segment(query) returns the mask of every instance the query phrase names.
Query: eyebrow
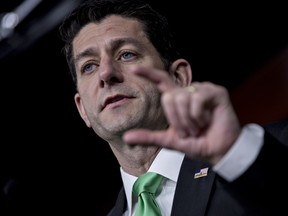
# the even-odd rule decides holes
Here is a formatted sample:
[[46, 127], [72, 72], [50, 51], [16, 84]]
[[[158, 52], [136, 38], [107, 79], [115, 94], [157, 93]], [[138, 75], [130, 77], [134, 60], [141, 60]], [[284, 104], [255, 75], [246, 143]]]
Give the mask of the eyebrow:
[[112, 50], [114, 51], [118, 49], [122, 46], [126, 44], [131, 44], [135, 46], [139, 49], [141, 50], [145, 48], [144, 47], [143, 43], [141, 43], [137, 40], [133, 38], [121, 38], [113, 40], [112, 39], [111, 46]]
[[[118, 49], [122, 46], [126, 44], [131, 44], [135, 46], [141, 50], [144, 49], [144, 45], [137, 40], [133, 38], [118, 38], [116, 39], [111, 41], [110, 44], [111, 49], [113, 52]], [[77, 56], [76, 54], [75, 60], [75, 64], [81, 60], [82, 58], [86, 57], [93, 56], [97, 55], [98, 52], [96, 48], [91, 47], [86, 49], [82, 52], [80, 52]]]
[[91, 56], [95, 56], [97, 54], [97, 50], [94, 48], [89, 48], [85, 50], [77, 55], [76, 55], [75, 59], [74, 63], [75, 61], [75, 65], [77, 65], [77, 64], [82, 58]]

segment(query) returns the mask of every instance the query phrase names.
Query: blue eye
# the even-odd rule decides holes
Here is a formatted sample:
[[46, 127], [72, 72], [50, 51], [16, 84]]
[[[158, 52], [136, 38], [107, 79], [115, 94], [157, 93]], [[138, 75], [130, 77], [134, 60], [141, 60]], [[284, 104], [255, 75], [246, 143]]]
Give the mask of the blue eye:
[[88, 73], [93, 71], [95, 67], [95, 64], [89, 64], [85, 65], [83, 69], [83, 73]]
[[125, 52], [121, 54], [121, 56], [124, 60], [128, 60], [135, 57], [135, 54], [131, 52]]

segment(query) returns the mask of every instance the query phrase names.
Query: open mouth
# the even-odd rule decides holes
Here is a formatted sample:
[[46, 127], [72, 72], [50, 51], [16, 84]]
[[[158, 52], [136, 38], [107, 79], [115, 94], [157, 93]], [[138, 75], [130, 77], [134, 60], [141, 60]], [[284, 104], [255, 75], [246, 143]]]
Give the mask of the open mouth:
[[106, 99], [102, 108], [102, 110], [109, 105], [116, 103], [123, 100], [132, 98], [133, 97], [129, 97], [124, 95], [115, 95], [111, 97], [109, 97]]

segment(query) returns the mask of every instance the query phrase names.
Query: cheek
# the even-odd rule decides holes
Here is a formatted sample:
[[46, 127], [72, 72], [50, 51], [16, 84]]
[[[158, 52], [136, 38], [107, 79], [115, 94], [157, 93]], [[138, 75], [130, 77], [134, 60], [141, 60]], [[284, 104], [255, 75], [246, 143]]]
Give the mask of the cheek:
[[144, 84], [144, 88], [143, 91], [146, 96], [152, 103], [152, 106], [154, 103], [157, 107], [159, 105], [160, 101], [161, 93], [158, 88], [157, 88], [155, 84], [152, 84], [150, 81], [148, 84], [147, 82], [145, 86]]
[[97, 92], [97, 80], [95, 78], [91, 77], [88, 80], [88, 78], [80, 80], [78, 83], [78, 90], [81, 95], [86, 97], [87, 98], [91, 97], [93, 95], [95, 96]]
[[81, 96], [81, 98], [83, 105], [88, 112], [92, 112], [98, 105], [97, 104], [98, 98], [96, 89], [87, 85], [88, 86], [82, 87], [84, 88], [79, 88], [79, 93]]

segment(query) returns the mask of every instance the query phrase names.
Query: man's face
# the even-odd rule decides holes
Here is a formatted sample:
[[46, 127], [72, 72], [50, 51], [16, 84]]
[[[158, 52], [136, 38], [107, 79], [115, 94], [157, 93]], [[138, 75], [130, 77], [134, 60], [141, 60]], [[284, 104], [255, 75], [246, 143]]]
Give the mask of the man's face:
[[84, 27], [73, 41], [75, 64], [78, 82], [77, 83], [79, 93], [75, 95], [75, 101], [80, 114], [87, 126], [92, 127], [99, 136], [108, 141], [123, 134], [126, 130], [137, 127], [146, 128], [160, 128], [164, 126], [165, 122], [163, 112], [160, 103], [160, 93], [154, 84], [140, 77], [131, 74], [130, 71], [135, 69], [137, 66], [165, 68], [157, 52], [142, 30], [142, 26], [138, 21], [117, 16], [111, 16], [98, 23], [90, 23]]

